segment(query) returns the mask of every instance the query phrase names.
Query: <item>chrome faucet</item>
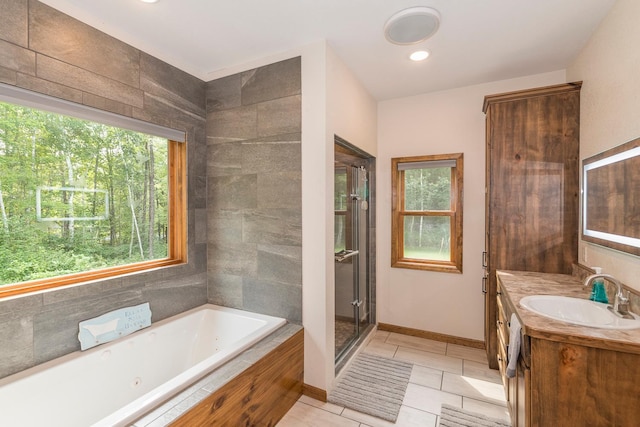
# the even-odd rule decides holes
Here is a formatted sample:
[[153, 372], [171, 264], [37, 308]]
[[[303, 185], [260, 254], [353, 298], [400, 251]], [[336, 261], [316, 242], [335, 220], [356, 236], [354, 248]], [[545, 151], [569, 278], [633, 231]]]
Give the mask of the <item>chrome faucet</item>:
[[634, 318], [629, 313], [629, 290], [625, 294], [623, 290], [622, 285], [618, 280], [609, 274], [601, 273], [597, 273], [587, 277], [584, 282], [584, 286], [589, 286], [595, 279], [600, 278], [606, 279], [616, 285], [617, 289], [614, 299], [613, 306], [607, 307], [616, 315], [623, 318]]

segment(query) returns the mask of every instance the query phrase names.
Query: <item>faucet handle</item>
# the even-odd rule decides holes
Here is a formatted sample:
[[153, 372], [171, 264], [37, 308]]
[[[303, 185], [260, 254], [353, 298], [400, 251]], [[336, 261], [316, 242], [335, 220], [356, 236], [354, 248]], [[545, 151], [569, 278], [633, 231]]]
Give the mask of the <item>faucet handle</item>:
[[629, 301], [630, 295], [630, 291], [626, 291], [622, 290], [618, 293], [618, 296], [620, 303], [626, 303]]
[[614, 304], [614, 308], [615, 312], [620, 313], [618, 314], [623, 316], [628, 315], [629, 309], [629, 300], [630, 292], [621, 290], [616, 296], [616, 299]]

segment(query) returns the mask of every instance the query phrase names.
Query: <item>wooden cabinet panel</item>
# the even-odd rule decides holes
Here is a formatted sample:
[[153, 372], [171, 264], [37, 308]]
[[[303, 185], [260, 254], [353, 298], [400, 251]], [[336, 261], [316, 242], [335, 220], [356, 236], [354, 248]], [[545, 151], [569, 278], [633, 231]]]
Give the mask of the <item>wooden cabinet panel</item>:
[[487, 182], [486, 213], [487, 286], [485, 300], [485, 341], [489, 366], [496, 368], [498, 340], [496, 333], [496, 270], [500, 269], [560, 273], [570, 273], [572, 263], [577, 262], [579, 195], [579, 82], [485, 97]]
[[531, 365], [531, 425], [543, 427], [554, 425], [605, 427], [603, 426], [637, 426], [640, 419], [640, 406], [638, 402], [637, 385], [640, 381], [640, 370], [635, 368], [640, 362], [639, 355], [532, 338], [531, 343], [532, 360]]
[[248, 368], [236, 378], [206, 398], [199, 404], [172, 423], [172, 427], [215, 426], [225, 427], [248, 426], [274, 426], [295, 403], [302, 393], [304, 348], [304, 331], [301, 330], [256, 363]]
[[516, 378], [517, 386], [516, 400], [513, 406], [516, 416], [516, 423], [513, 425], [520, 427], [528, 427], [530, 424], [528, 418], [531, 414], [530, 405], [531, 400], [530, 395], [530, 370], [526, 368], [522, 360], [518, 364], [517, 374]]
[[507, 362], [508, 360], [506, 346], [500, 341], [498, 349], [497, 361], [503, 385], [504, 386], [505, 398], [508, 402], [510, 399], [510, 393], [511, 391], [509, 387], [510, 385], [509, 380], [506, 375]]
[[489, 186], [489, 210], [488, 214], [489, 230], [489, 265], [492, 270], [498, 266], [509, 264], [513, 270], [523, 270], [526, 266], [525, 236], [526, 204], [526, 172], [527, 162], [525, 158], [526, 149], [525, 126], [527, 100], [492, 105], [487, 117], [491, 132], [487, 155], [492, 157]]

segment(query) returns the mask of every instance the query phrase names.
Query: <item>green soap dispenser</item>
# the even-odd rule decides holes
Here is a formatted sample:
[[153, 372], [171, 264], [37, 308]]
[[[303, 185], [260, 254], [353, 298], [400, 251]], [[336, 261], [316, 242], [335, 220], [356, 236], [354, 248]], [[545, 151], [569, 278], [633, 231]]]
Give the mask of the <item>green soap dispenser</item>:
[[[601, 278], [596, 278], [593, 282], [592, 290], [590, 296], [590, 300], [602, 303], [608, 303], [608, 299], [606, 293], [606, 289], [604, 284], [604, 280]], [[598, 274], [602, 273], [602, 268], [598, 267], [593, 267], [594, 273]]]

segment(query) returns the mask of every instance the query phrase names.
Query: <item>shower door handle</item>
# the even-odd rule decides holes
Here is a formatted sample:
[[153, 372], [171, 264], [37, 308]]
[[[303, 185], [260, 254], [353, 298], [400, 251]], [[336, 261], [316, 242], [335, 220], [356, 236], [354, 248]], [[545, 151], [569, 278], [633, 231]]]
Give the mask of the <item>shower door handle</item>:
[[361, 300], [354, 300], [351, 304], [355, 307], [360, 307], [362, 305], [363, 301]]
[[335, 261], [340, 262], [359, 254], [359, 250], [345, 250], [335, 253]]

